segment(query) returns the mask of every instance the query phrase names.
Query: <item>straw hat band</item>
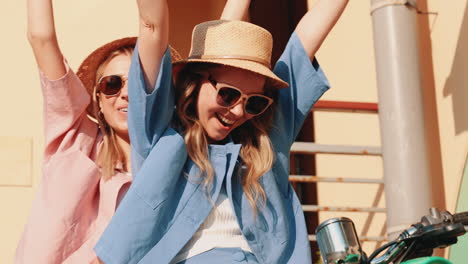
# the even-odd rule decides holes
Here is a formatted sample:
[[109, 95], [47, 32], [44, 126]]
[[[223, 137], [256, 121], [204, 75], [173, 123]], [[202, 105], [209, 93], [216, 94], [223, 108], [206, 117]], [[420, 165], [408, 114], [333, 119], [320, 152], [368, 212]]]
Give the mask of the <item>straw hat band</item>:
[[254, 62], [259, 63], [263, 65], [268, 68], [271, 68], [271, 65], [269, 61], [257, 57], [241, 55], [193, 55], [188, 58], [189, 59], [200, 59], [204, 60], [217, 59], [230, 59], [245, 60]]

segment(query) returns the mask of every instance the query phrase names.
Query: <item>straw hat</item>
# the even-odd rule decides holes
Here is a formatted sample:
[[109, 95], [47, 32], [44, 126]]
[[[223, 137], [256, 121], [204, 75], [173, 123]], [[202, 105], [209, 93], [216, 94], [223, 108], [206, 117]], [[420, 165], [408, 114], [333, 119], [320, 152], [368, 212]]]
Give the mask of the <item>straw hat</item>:
[[[111, 53], [119, 49], [127, 47], [130, 48], [134, 48], [136, 44], [137, 37], [127, 37], [112, 41], [98, 48], [89, 55], [87, 57], [78, 68], [77, 75], [87, 90], [87, 91], [92, 97], [95, 87], [97, 68], [108, 58]], [[171, 47], [171, 53], [173, 61], [181, 60], [181, 57], [177, 51]], [[92, 102], [87, 108], [88, 115], [93, 119], [95, 118], [93, 108]]]
[[191, 48], [189, 56], [187, 60], [180, 61], [173, 63], [174, 74], [177, 74], [186, 64], [194, 62], [201, 62], [214, 63], [234, 67], [249, 71], [265, 76], [271, 85], [276, 88], [285, 88], [289, 85], [272, 72], [271, 67], [271, 58], [273, 42], [271, 34], [263, 28], [247, 22], [239, 21], [234, 21], [218, 20], [216, 21], [210, 21], [199, 24], [193, 29]]

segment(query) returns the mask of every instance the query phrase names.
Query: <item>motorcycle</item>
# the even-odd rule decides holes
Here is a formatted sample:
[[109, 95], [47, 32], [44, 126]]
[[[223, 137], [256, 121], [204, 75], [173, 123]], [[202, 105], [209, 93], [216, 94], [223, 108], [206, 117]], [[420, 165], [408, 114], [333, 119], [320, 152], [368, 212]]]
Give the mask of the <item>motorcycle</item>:
[[361, 248], [354, 225], [351, 219], [344, 217], [330, 219], [322, 223], [317, 227], [316, 232], [317, 241], [323, 260], [325, 264], [438, 264], [449, 264], [453, 263], [444, 258], [431, 256], [434, 248], [444, 248], [453, 244], [457, 243], [457, 237], [465, 234], [468, 230], [468, 212], [452, 214], [447, 211], [440, 211], [435, 208], [430, 208], [430, 214], [422, 217], [420, 221], [402, 232], [396, 239], [389, 242], [378, 248], [369, 257]]

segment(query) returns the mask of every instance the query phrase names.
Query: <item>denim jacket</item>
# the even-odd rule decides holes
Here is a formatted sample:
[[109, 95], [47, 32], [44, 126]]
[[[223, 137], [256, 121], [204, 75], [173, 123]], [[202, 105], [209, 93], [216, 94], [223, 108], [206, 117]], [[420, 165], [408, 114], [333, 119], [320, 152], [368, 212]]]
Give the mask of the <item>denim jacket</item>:
[[209, 214], [224, 182], [228, 196], [242, 232], [250, 247], [260, 263], [311, 263], [308, 235], [300, 202], [288, 180], [290, 148], [312, 106], [329, 87], [327, 79], [316, 61], [311, 62], [296, 34], [293, 33], [284, 52], [274, 68], [274, 73], [290, 84], [288, 88], [280, 90], [277, 103], [274, 123], [270, 135], [275, 155], [275, 160], [272, 168], [259, 179], [266, 194], [266, 206], [259, 206], [256, 217], [241, 186], [241, 173], [236, 173], [240, 168], [239, 151], [242, 145], [231, 142], [221, 145], [209, 145], [209, 156], [215, 176], [209, 198], [201, 182], [199, 170], [188, 156], [183, 136], [171, 126], [171, 121], [174, 116], [174, 90], [172, 86], [172, 69], [169, 48], [164, 55], [154, 91], [150, 94], [146, 93], [145, 82], [139, 61], [138, 47], [135, 51], [129, 75], [129, 130], [132, 147], [132, 171], [134, 181], [107, 228], [95, 248], [97, 255], [106, 263], [169, 263], [191, 238]]

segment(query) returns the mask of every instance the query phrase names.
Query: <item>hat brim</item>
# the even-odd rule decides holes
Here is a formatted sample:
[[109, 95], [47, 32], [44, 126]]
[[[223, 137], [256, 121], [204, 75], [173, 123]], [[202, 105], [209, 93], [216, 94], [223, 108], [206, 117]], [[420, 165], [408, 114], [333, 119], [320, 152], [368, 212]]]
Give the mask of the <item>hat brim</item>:
[[284, 81], [277, 76], [267, 67], [257, 62], [247, 60], [235, 59], [189, 59], [185, 60], [179, 61], [173, 63], [173, 73], [175, 77], [187, 64], [192, 63], [213, 63], [236, 68], [249, 71], [263, 76], [267, 78], [269, 85], [275, 88], [280, 89], [289, 87], [288, 83]]

